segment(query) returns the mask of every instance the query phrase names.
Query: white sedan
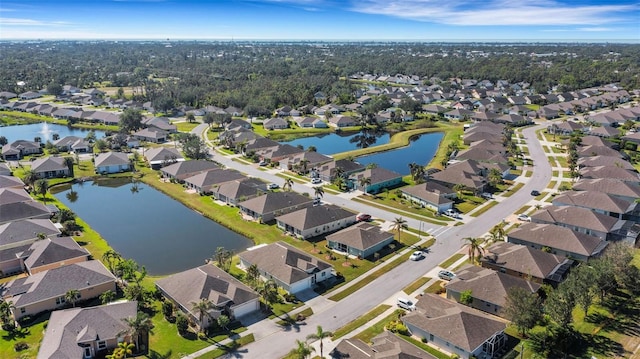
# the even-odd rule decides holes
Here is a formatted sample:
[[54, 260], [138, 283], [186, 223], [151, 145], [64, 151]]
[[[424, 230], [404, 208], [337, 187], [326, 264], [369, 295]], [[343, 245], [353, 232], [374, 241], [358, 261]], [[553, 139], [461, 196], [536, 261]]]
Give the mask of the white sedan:
[[415, 261], [422, 260], [420, 259], [424, 258], [424, 253], [421, 251], [414, 251], [409, 258], [410, 260]]

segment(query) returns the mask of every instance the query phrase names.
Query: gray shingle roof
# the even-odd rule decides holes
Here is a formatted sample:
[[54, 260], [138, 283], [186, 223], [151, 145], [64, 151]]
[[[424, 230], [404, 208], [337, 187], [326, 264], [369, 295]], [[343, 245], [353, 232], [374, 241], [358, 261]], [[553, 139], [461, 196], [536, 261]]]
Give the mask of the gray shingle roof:
[[220, 166], [215, 163], [211, 161], [201, 160], [191, 160], [189, 161], [179, 162], [165, 167], [161, 169], [161, 173], [162, 172], [177, 178], [182, 179], [186, 178], [205, 171], [213, 169], [220, 168]]
[[551, 224], [527, 223], [508, 233], [508, 241], [510, 242], [514, 239], [543, 246], [557, 249], [586, 256], [588, 257], [599, 253], [606, 246], [606, 242], [597, 237], [578, 232], [568, 228]]
[[51, 211], [41, 203], [34, 201], [26, 201], [22, 202], [19, 202], [0, 205], [0, 224], [23, 219], [36, 218], [46, 218], [51, 215]]
[[87, 308], [77, 308], [55, 311], [51, 314], [44, 337], [41, 343], [37, 359], [73, 359], [82, 358], [83, 350], [78, 344], [81, 338], [90, 332], [93, 341], [97, 338], [101, 340], [115, 339], [124, 331], [128, 329], [124, 319], [137, 316], [137, 302], [124, 302]]
[[290, 284], [298, 282], [308, 277], [312, 273], [326, 269], [331, 267], [331, 265], [292, 246], [283, 242], [277, 242], [240, 253], [239, 257], [250, 264], [254, 264], [262, 271], [267, 273], [285, 283]]
[[129, 158], [128, 154], [120, 152], [105, 152], [107, 153], [102, 153], [97, 156], [95, 160], [95, 167], [99, 167], [117, 165], [122, 165], [129, 164]]
[[5, 175], [0, 175], [0, 188], [19, 187], [24, 187], [24, 182], [19, 178], [11, 176]]
[[174, 274], [168, 277], [157, 280], [156, 285], [173, 300], [188, 310], [197, 318], [198, 314], [192, 311], [192, 303], [196, 303], [203, 299], [209, 299], [218, 307], [226, 306], [228, 302], [231, 308], [248, 302], [256, 299], [260, 296], [250, 288], [227, 273], [212, 264], [208, 264]]
[[371, 346], [360, 339], [343, 339], [330, 354], [331, 358], [340, 359], [344, 358], [355, 359], [435, 359], [434, 356], [388, 331], [385, 331], [371, 339]]
[[32, 200], [28, 193], [23, 189], [13, 188], [0, 188], [0, 205], [12, 203], [28, 201]]
[[51, 264], [73, 259], [80, 257], [87, 257], [91, 254], [87, 250], [79, 246], [77, 242], [72, 237], [55, 237], [50, 239], [48, 238], [34, 242], [29, 249], [31, 253], [25, 261], [25, 265], [30, 270]]
[[584, 190], [597, 191], [621, 197], [640, 198], [640, 185], [615, 179], [582, 179], [571, 186], [575, 190]]
[[494, 335], [506, 330], [506, 324], [478, 310], [473, 309], [433, 294], [424, 294], [416, 304], [417, 310], [402, 317], [402, 321], [417, 327], [469, 352], [473, 351]]
[[618, 221], [617, 219], [603, 214], [597, 213], [588, 209], [570, 206], [548, 206], [537, 211], [531, 216], [532, 222], [555, 224], [561, 224], [583, 228], [590, 229], [601, 232], [608, 233], [615, 227]]
[[13, 280], [6, 285], [6, 290], [4, 294], [12, 297], [11, 301], [13, 302], [16, 308], [22, 307], [51, 298], [63, 296], [68, 291], [72, 289], [78, 290], [111, 282], [115, 283], [115, 278], [104, 266], [100, 261], [94, 260], [72, 264], [41, 272], [25, 278], [20, 278]]
[[449, 290], [459, 293], [470, 290], [474, 298], [504, 307], [508, 291], [513, 287], [518, 287], [533, 293], [537, 292], [541, 285], [536, 283], [527, 281], [521, 278], [509, 275], [485, 268], [472, 265], [469, 265], [456, 272], [456, 277], [445, 286], [448, 292]]
[[352, 219], [355, 223], [355, 217], [357, 213], [350, 211], [334, 205], [324, 205], [305, 208], [276, 217], [277, 222], [282, 222], [297, 229], [304, 230], [332, 223], [344, 219]]
[[567, 259], [562, 257], [525, 246], [506, 242], [498, 242], [485, 249], [485, 255], [481, 258], [481, 262], [486, 262], [513, 271], [526, 274], [538, 278], [550, 278], [554, 273]]
[[11, 244], [37, 238], [37, 233], [42, 233], [46, 236], [51, 236], [58, 235], [60, 232], [49, 219], [26, 219], [24, 220], [14, 221], [0, 225], [0, 247]]
[[52, 171], [68, 170], [68, 167], [64, 163], [64, 157], [47, 157], [45, 158], [40, 158], [34, 161], [31, 168], [32, 171], [38, 173]]
[[183, 157], [177, 149], [168, 147], [158, 147], [146, 150], [144, 156], [148, 162], [162, 161], [169, 160], [173, 158], [178, 159], [183, 159]]
[[559, 206], [566, 205], [611, 212], [616, 213], [625, 213], [632, 212], [637, 206], [637, 204], [630, 201], [615, 197], [606, 193], [594, 191], [567, 191], [560, 194], [553, 199], [552, 203]]
[[204, 190], [209, 190], [214, 185], [235, 180], [240, 180], [246, 178], [243, 174], [236, 170], [232, 169], [211, 169], [213, 170], [206, 171], [187, 178], [185, 178], [185, 182], [200, 188]]
[[248, 209], [256, 213], [264, 214], [273, 212], [291, 207], [298, 206], [309, 205], [313, 203], [313, 199], [294, 192], [269, 192], [265, 194], [239, 203], [240, 206]]
[[326, 240], [345, 244], [350, 247], [362, 250], [365, 250], [374, 246], [390, 238], [394, 238], [394, 234], [389, 232], [381, 231], [379, 227], [365, 222], [361, 222], [353, 226], [346, 228], [327, 236]]

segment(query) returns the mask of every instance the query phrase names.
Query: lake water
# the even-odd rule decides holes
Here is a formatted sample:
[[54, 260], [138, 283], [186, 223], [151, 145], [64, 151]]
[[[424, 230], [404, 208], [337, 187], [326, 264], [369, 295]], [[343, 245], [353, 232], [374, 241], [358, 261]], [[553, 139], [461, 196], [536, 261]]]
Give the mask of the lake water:
[[[88, 134], [90, 130], [70, 127], [62, 125], [43, 122], [43, 123], [20, 125], [16, 125], [0, 127], [0, 135], [6, 137], [9, 143], [18, 140], [26, 140], [33, 141], [35, 137], [41, 137], [43, 143], [49, 140], [53, 142], [53, 134], [58, 134], [61, 139], [67, 136], [75, 136], [83, 138]], [[105, 136], [105, 131], [94, 130], [97, 139]]]
[[410, 174], [409, 163], [416, 163], [420, 165], [425, 165], [429, 163], [435, 155], [444, 134], [441, 132], [434, 132], [413, 137], [409, 145], [398, 149], [382, 152], [356, 158], [357, 162], [366, 165], [371, 163], [375, 163], [380, 167], [405, 175]]
[[367, 130], [356, 132], [349, 132], [333, 133], [301, 138], [290, 141], [281, 141], [281, 143], [286, 143], [293, 146], [302, 145], [305, 149], [314, 145], [319, 153], [330, 155], [332, 154], [354, 150], [360, 148], [364, 148], [388, 143], [390, 139], [389, 133], [383, 131]]
[[[53, 195], [67, 206], [102, 236], [112, 248], [126, 258], [132, 258], [139, 264], [145, 266], [150, 275], [164, 275], [178, 272], [204, 264], [206, 259], [212, 257], [217, 247], [223, 247], [237, 254], [253, 244], [250, 240], [206, 218], [146, 184], [137, 183], [137, 192], [129, 179], [111, 180], [70, 185]], [[73, 203], [68, 195], [73, 190], [77, 194]]]

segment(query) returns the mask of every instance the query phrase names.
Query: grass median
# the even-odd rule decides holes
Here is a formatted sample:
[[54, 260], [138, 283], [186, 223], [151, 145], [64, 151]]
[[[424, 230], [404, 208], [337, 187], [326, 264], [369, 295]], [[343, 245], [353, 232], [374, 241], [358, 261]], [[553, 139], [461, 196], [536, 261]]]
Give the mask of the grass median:
[[342, 327], [334, 331], [332, 339], [334, 341], [350, 333], [356, 329], [364, 325], [370, 321], [377, 317], [386, 311], [392, 306], [384, 304], [373, 309], [362, 316]]

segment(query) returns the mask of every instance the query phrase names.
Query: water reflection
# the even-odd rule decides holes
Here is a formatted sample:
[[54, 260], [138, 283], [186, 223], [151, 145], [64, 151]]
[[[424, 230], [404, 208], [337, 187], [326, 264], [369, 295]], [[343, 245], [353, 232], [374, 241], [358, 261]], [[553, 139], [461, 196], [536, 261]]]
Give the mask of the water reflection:
[[350, 138], [348, 142], [355, 144], [357, 148], [367, 148], [376, 144], [379, 138], [388, 133], [380, 129], [374, 128], [363, 128], [360, 132]]

